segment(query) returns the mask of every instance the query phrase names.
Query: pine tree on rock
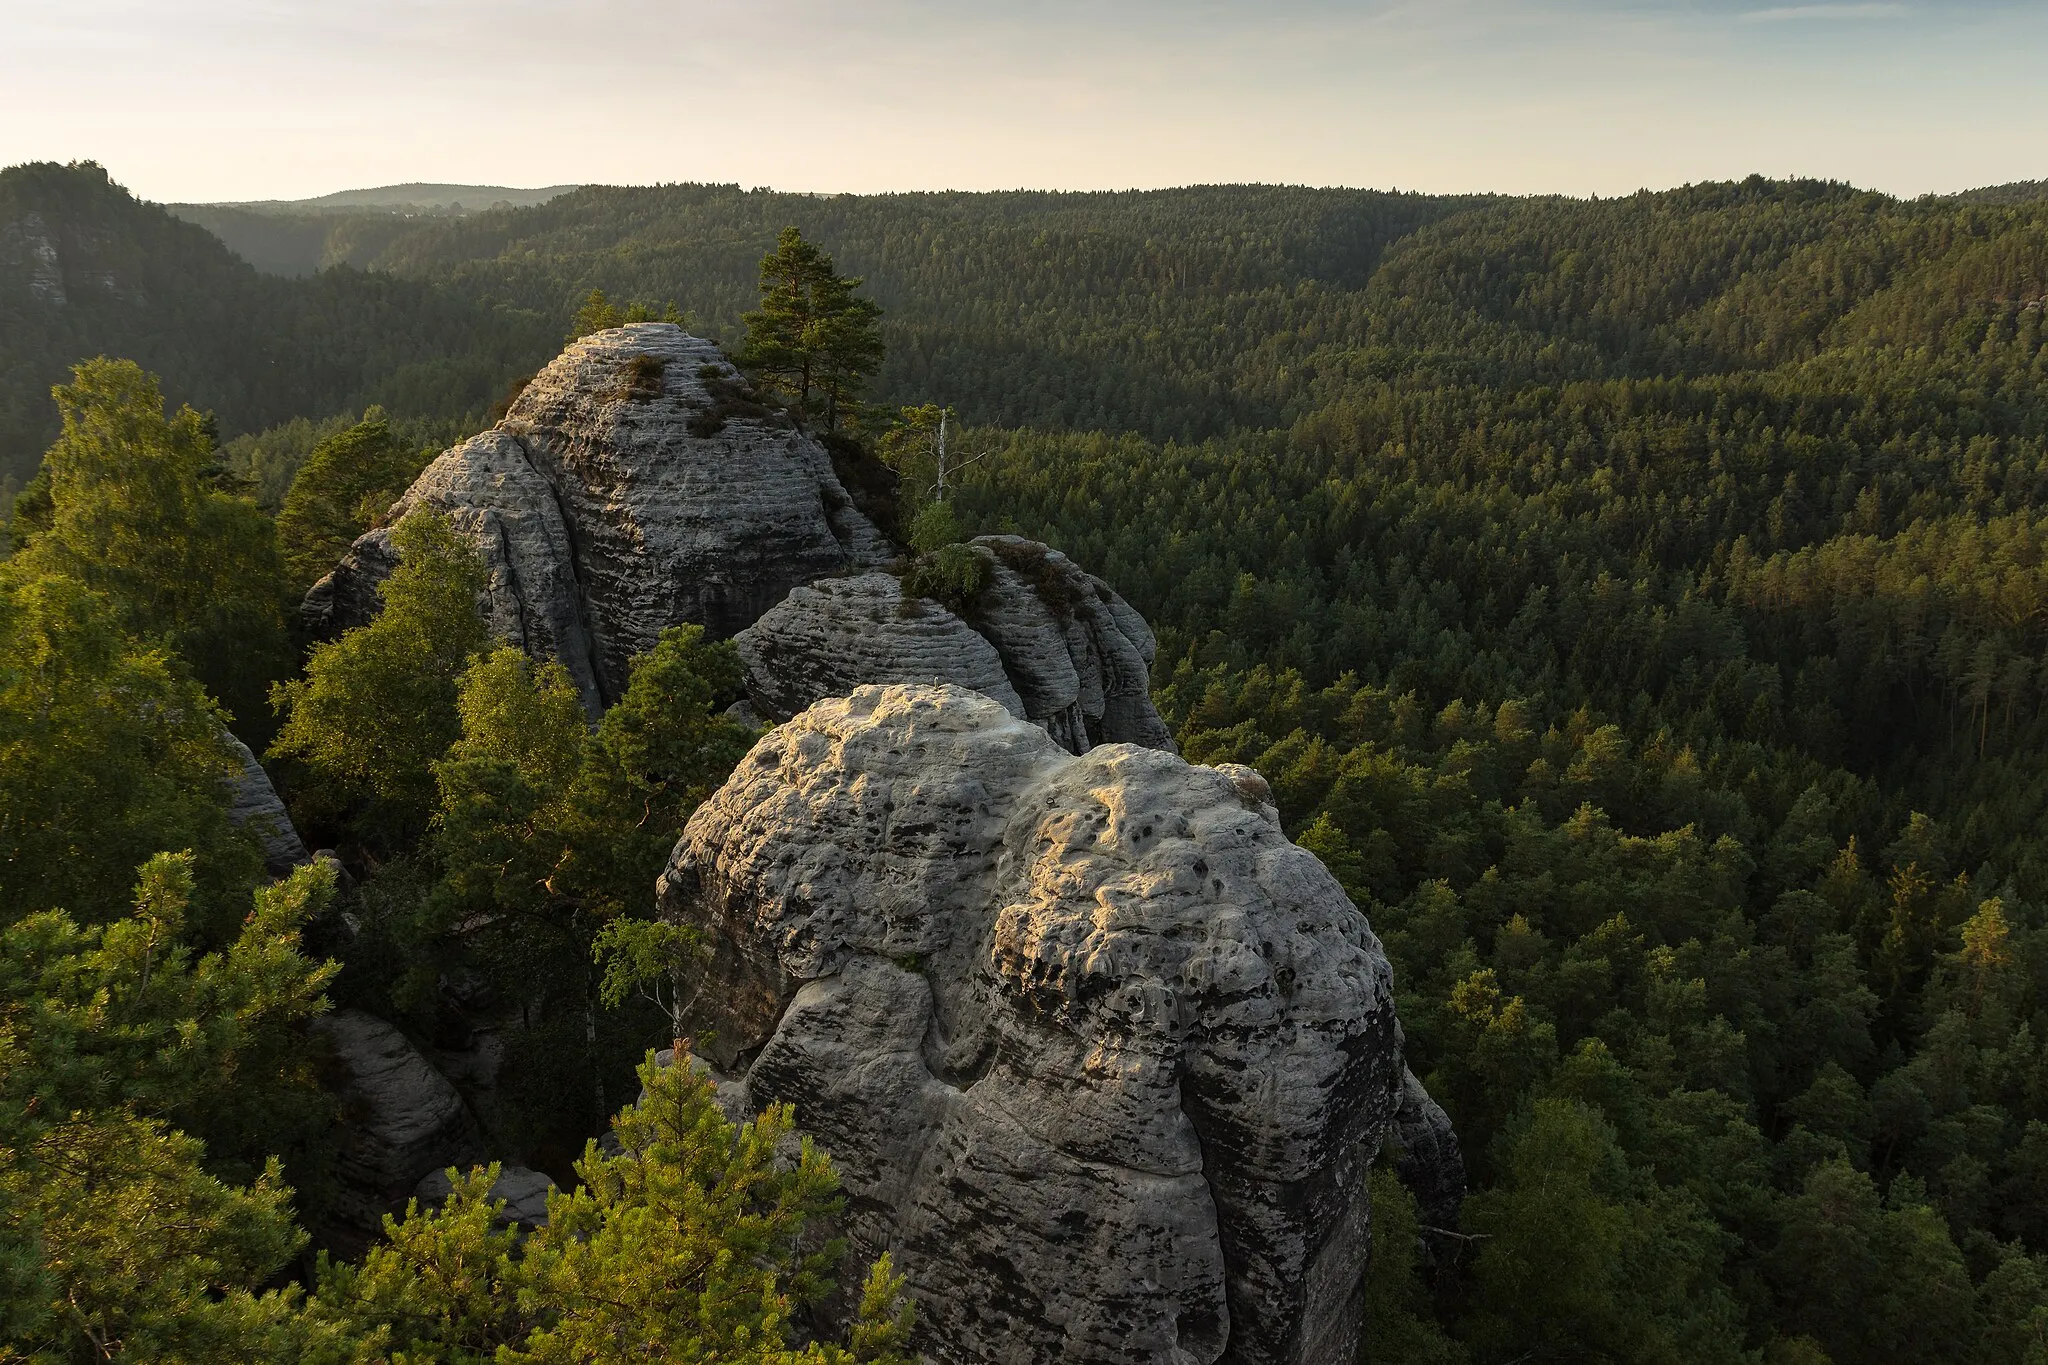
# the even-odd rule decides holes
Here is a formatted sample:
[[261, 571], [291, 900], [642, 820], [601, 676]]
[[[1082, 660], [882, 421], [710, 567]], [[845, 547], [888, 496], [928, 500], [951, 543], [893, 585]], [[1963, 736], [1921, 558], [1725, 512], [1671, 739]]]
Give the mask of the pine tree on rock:
[[787, 394], [802, 417], [811, 417], [816, 404], [821, 404], [827, 430], [836, 430], [844, 414], [857, 403], [867, 380], [879, 366], [883, 352], [879, 323], [881, 310], [874, 302], [854, 296], [863, 280], [838, 275], [831, 258], [793, 227], [783, 229], [776, 249], [763, 258], [760, 268], [761, 308], [743, 315], [748, 330], [738, 361], [765, 384]]

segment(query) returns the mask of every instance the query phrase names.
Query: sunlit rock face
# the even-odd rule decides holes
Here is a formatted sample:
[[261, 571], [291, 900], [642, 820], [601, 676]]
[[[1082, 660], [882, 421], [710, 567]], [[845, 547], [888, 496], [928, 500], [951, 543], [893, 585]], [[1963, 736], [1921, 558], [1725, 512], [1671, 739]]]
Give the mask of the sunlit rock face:
[[1368, 924], [1316, 858], [1286, 840], [1258, 775], [1194, 766], [1163, 750], [1109, 743], [1077, 756], [1005, 703], [955, 686], [869, 686], [817, 704], [767, 735], [690, 822], [659, 885], [662, 913], [703, 930], [715, 951], [695, 1006], [707, 1058], [752, 1108], [785, 1101], [836, 1160], [850, 1197], [845, 1227], [859, 1258], [892, 1250], [919, 1303], [923, 1351], [939, 1362], [1347, 1362], [1355, 1360], [1368, 1229], [1365, 1170], [1400, 1105], [1405, 1076], [1386, 960]]

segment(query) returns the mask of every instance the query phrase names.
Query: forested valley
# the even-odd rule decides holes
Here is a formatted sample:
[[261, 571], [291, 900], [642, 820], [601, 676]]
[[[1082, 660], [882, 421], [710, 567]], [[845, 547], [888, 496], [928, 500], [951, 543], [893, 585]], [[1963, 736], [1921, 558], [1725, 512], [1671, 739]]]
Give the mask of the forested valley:
[[[580, 189], [539, 206], [420, 220], [306, 279], [266, 276], [86, 165], [0, 171], [0, 471], [9, 478], [12, 555], [0, 570], [0, 1184], [0, 1357], [233, 1359], [257, 1340], [307, 1359], [583, 1359], [563, 1290], [639, 1303], [627, 1189], [592, 1163], [587, 1205], [519, 1257], [473, 1185], [355, 1262], [306, 1258], [330, 1191], [332, 1113], [301, 1040], [323, 1003], [369, 1004], [430, 1036], [448, 977], [577, 972], [615, 1008], [543, 1020], [514, 1059], [502, 1121], [562, 1180], [670, 1023], [630, 988], [668, 958], [644, 894], [688, 812], [745, 750], [728, 647], [686, 630], [664, 640], [593, 729], [566, 681], [490, 645], [470, 606], [482, 568], [422, 519], [377, 624], [316, 645], [297, 626], [297, 600], [442, 446], [478, 428], [575, 331], [664, 314], [738, 352], [763, 253], [795, 224], [880, 305], [880, 364], [843, 437], [891, 456], [943, 406], [962, 454], [941, 540], [1005, 530], [1046, 541], [1115, 586], [1159, 631], [1154, 698], [1191, 761], [1248, 763], [1270, 782], [1287, 832], [1331, 868], [1387, 946], [1412, 1066], [1456, 1123], [1472, 1179], [1459, 1227], [1426, 1226], [1401, 1185], [1375, 1172], [1370, 1361], [2048, 1362], [2048, 207], [2035, 185], [1908, 202], [1831, 183], [1752, 180], [1590, 202], [1236, 186], [1122, 194], [803, 196], [708, 186]], [[757, 1262], [706, 1297], [690, 1330], [766, 1350], [819, 1273], [786, 1226], [829, 1203], [829, 1171], [773, 1168], [771, 1130], [743, 1149]], [[340, 854], [273, 884], [224, 807], [222, 721], [266, 758], [302, 829]], [[641, 1150], [673, 1149], [717, 1118], [705, 1097], [653, 1071]], [[906, 1328], [881, 1265], [844, 1359], [891, 1360]], [[495, 1265], [429, 1303], [417, 1266]], [[51, 1307], [85, 1273], [110, 1288], [67, 1321]], [[447, 931], [483, 915], [506, 931], [456, 955]], [[517, 1321], [491, 1317], [490, 1275], [522, 1295]], [[58, 1160], [83, 1143], [116, 1178]]]

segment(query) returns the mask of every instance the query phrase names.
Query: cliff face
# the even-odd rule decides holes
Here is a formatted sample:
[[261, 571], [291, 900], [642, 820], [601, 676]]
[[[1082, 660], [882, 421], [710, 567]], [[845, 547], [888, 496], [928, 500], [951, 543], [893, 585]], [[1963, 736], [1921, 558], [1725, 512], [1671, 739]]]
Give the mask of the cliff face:
[[[482, 610], [496, 637], [566, 665], [593, 715], [622, 695], [631, 661], [673, 624], [698, 623], [716, 638], [739, 634], [753, 704], [764, 717], [782, 721], [817, 700], [871, 682], [948, 681], [986, 692], [1078, 753], [1101, 741], [1172, 746], [1148, 695], [1154, 638], [1140, 615], [1103, 583], [1048, 547], [1010, 536], [980, 538], [987, 584], [961, 612], [904, 593], [896, 578], [875, 572], [902, 554], [860, 506], [874, 477], [845, 481], [827, 448], [756, 398], [715, 346], [667, 324], [632, 324], [575, 342], [529, 384], [499, 425], [440, 455], [389, 512], [387, 526], [418, 506], [441, 510], [476, 543], [489, 573]], [[302, 612], [317, 634], [367, 623], [381, 607], [376, 587], [396, 564], [388, 528], [368, 532], [308, 594]], [[848, 467], [855, 474], [893, 478], [886, 470]]]
[[1112, 744], [1076, 757], [998, 701], [955, 687], [890, 686], [820, 703], [769, 734], [691, 821], [659, 886], [663, 914], [701, 928], [717, 952], [695, 1007], [713, 1062], [752, 1108], [787, 1100], [838, 1163], [851, 1199], [846, 1228], [861, 1255], [893, 1250], [919, 1301], [927, 1355], [944, 1362], [1348, 1362], [1355, 1359], [1369, 1215], [1364, 1171], [1400, 1106], [1405, 1079], [1385, 957], [1366, 922], [1317, 859], [1287, 841], [1257, 774], [1192, 766], [1165, 752]]

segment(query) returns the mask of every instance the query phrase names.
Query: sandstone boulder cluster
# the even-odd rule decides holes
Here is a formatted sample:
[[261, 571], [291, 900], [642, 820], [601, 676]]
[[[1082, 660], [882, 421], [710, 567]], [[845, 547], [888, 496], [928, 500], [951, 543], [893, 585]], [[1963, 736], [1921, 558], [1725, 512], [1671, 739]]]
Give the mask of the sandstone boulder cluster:
[[631, 661], [673, 624], [698, 623], [716, 638], [741, 635], [753, 708], [767, 720], [784, 720], [814, 700], [868, 681], [945, 681], [1004, 690], [1013, 707], [1077, 752], [1096, 742], [1171, 743], [1148, 695], [1154, 639], [1140, 616], [1111, 590], [1057, 553], [1015, 537], [983, 537], [989, 582], [964, 620], [936, 602], [904, 595], [899, 581], [881, 571], [903, 555], [860, 503], [879, 472], [833, 451], [756, 397], [716, 346], [663, 322], [603, 331], [575, 343], [528, 384], [498, 426], [444, 453], [308, 595], [302, 613], [316, 633], [367, 623], [379, 608], [377, 585], [396, 565], [389, 525], [417, 506], [440, 510], [477, 545], [489, 574], [482, 611], [497, 637], [565, 665], [594, 715], [623, 694]]
[[[308, 625], [329, 633], [372, 620], [396, 560], [388, 526], [416, 506], [438, 509], [476, 545], [489, 573], [479, 607], [495, 636], [566, 666], [593, 717], [623, 693], [631, 659], [681, 622], [736, 640], [752, 713], [777, 723], [690, 822], [657, 888], [660, 913], [701, 929], [714, 954], [694, 1001], [702, 1067], [735, 1117], [784, 1101], [833, 1156], [849, 1196], [843, 1229], [858, 1260], [891, 1250], [921, 1308], [920, 1347], [933, 1362], [1331, 1365], [1356, 1359], [1370, 1221], [1365, 1170], [1391, 1135], [1427, 1220], [1452, 1220], [1464, 1180], [1450, 1123], [1405, 1065], [1386, 959], [1368, 924], [1318, 859], [1287, 840], [1266, 782], [1248, 768], [1184, 763], [1149, 697], [1155, 642], [1145, 620], [1109, 587], [1049, 547], [1008, 535], [972, 541], [979, 586], [948, 603], [923, 596], [876, 493], [887, 477], [811, 437], [753, 394], [716, 347], [667, 324], [636, 324], [579, 340], [528, 385], [498, 426], [442, 454], [304, 602]], [[483, 1156], [477, 1129], [449, 1075], [387, 1023], [347, 1010], [322, 1022], [349, 1115], [343, 1220], [360, 1235], [408, 1196], [445, 1198], [441, 1167]], [[305, 857], [283, 816], [252, 758], [238, 790], [276, 863]], [[528, 1229], [545, 1216], [546, 1177], [512, 1168], [501, 1177], [509, 1222]]]

